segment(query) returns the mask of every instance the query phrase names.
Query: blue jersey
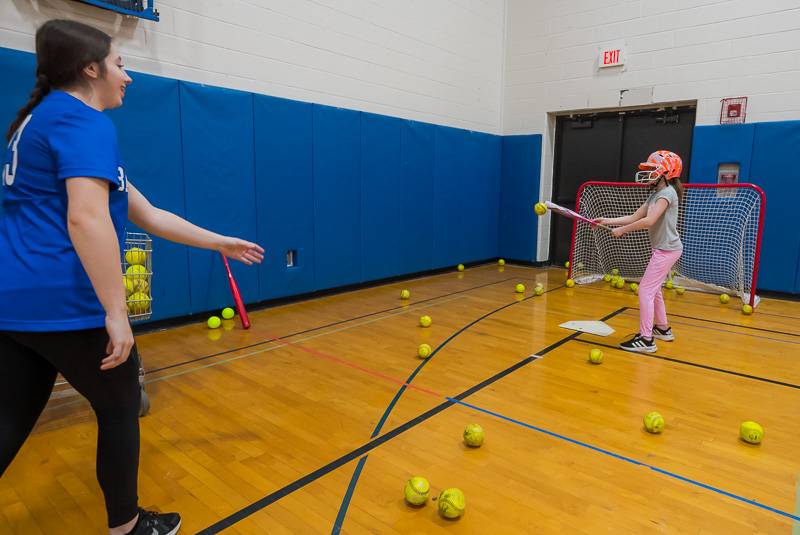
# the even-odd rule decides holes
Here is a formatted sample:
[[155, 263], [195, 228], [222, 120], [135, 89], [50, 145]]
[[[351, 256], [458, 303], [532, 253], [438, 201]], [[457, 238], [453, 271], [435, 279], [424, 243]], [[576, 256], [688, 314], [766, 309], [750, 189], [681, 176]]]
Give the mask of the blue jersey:
[[97, 178], [109, 181], [109, 205], [111, 217], [120, 243], [124, 244], [124, 230], [127, 219], [127, 180], [119, 153], [115, 127], [108, 117], [65, 92], [53, 90], [28, 116], [11, 139], [5, 154], [2, 177], [4, 214], [0, 221], [0, 330], [19, 331], [58, 331], [104, 327], [105, 313], [76, 252], [68, 233], [66, 180], [75, 177]]

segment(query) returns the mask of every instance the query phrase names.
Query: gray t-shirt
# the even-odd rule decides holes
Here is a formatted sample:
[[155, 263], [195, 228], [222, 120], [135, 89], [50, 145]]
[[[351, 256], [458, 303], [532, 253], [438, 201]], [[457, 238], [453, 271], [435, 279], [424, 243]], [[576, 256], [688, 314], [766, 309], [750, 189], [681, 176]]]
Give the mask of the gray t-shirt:
[[662, 216], [649, 228], [649, 234], [651, 245], [653, 249], [670, 250], [679, 250], [683, 248], [677, 229], [678, 215], [678, 206], [679, 202], [676, 190], [671, 186], [667, 186], [651, 194], [647, 201], [648, 209], [660, 199], [665, 199], [669, 204]]

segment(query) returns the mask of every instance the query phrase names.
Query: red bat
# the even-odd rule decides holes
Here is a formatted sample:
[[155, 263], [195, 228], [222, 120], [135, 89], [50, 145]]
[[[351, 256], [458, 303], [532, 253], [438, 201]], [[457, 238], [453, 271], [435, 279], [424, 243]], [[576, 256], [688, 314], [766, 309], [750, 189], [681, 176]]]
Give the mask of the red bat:
[[227, 259], [224, 254], [220, 253], [223, 259], [231, 291], [235, 304], [238, 313], [244, 329], [249, 329], [250, 323], [238, 286], [233, 276]]

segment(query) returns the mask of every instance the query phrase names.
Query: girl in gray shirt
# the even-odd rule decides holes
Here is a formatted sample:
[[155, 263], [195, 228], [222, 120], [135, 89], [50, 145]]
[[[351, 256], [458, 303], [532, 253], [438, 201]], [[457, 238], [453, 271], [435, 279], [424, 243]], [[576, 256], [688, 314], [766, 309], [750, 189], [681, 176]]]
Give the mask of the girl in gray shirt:
[[683, 247], [677, 229], [678, 207], [683, 195], [680, 177], [682, 170], [682, 159], [671, 151], [660, 150], [651, 154], [646, 162], [639, 165], [640, 172], [636, 175], [637, 182], [652, 184], [653, 190], [647, 201], [632, 215], [616, 218], [599, 218], [600, 224], [617, 226], [612, 231], [613, 237], [620, 237], [630, 232], [647, 228], [653, 252], [639, 285], [640, 327], [639, 333], [629, 340], [622, 343], [618, 347], [628, 351], [651, 353], [657, 350], [654, 338], [666, 341], [675, 340], [668, 322], [661, 286], [670, 270], [680, 257]]

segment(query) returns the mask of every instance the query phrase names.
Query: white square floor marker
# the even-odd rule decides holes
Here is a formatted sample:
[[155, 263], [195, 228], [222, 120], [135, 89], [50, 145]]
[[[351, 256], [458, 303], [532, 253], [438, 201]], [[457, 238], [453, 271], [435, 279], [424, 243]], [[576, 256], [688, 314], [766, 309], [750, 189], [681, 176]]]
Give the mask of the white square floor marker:
[[563, 328], [600, 336], [607, 336], [615, 332], [613, 328], [612, 328], [602, 321], [585, 321], [573, 320], [561, 324], [558, 326]]

